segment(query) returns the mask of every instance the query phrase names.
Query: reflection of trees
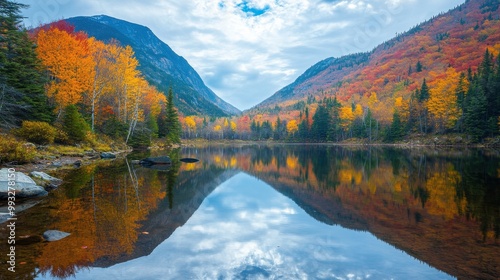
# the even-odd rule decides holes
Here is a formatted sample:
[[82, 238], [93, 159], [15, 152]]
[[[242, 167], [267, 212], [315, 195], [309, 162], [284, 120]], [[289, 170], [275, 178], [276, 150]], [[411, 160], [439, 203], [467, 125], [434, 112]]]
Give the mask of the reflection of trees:
[[166, 196], [165, 183], [160, 181], [158, 174], [155, 170], [143, 170], [136, 172], [135, 167], [128, 165], [124, 162], [110, 162], [96, 166], [85, 166], [69, 174], [66, 179], [70, 184], [62, 187], [63, 191], [54, 192], [55, 198], [51, 199], [51, 205], [48, 215], [58, 217], [47, 227], [72, 233], [69, 237], [57, 242], [43, 244], [44, 248], [37, 260], [41, 273], [49, 272], [55, 277], [67, 277], [74, 274], [78, 270], [91, 264], [101, 258], [115, 259], [123, 255], [127, 255], [131, 253], [138, 238], [140, 223], [158, 204]]
[[463, 211], [467, 219], [476, 219], [481, 221], [481, 230], [484, 241], [488, 236], [497, 239], [500, 237], [500, 190], [498, 186], [500, 186], [500, 159], [496, 156], [483, 155], [480, 151], [467, 158], [454, 160], [455, 167], [462, 176], [461, 182], [456, 185], [457, 189], [457, 199], [467, 201], [467, 205]]
[[[407, 217], [417, 224], [431, 215], [449, 220], [464, 217], [480, 222], [484, 237], [490, 235], [498, 238], [499, 227], [498, 214], [499, 209], [498, 186], [499, 161], [498, 156], [486, 158], [473, 152], [411, 150], [382, 147], [352, 147], [305, 145], [290, 145], [288, 146], [253, 146], [211, 149], [208, 160], [213, 164], [222, 168], [238, 168], [265, 180], [309, 190], [314, 190], [320, 195], [332, 194], [348, 200], [360, 194], [379, 199], [386, 205], [395, 205], [407, 209]], [[372, 201], [362, 201], [360, 207], [368, 206]]]
[[[488, 157], [471, 152], [412, 150], [370, 147], [366, 148], [360, 147], [349, 148], [334, 146], [291, 146], [276, 148], [241, 149], [237, 164], [239, 168], [265, 181], [292, 199], [314, 218], [327, 223], [338, 223], [347, 228], [369, 230], [380, 238], [443, 270], [460, 275], [487, 279], [499, 273], [498, 268], [491, 266], [484, 267], [484, 263], [494, 263], [499, 260], [494, 246], [499, 234], [500, 201], [498, 187], [500, 183], [500, 161], [498, 156]], [[453, 267], [457, 263], [467, 263], [461, 267]], [[471, 255], [481, 257], [471, 259]], [[468, 253], [464, 254], [464, 246]]]

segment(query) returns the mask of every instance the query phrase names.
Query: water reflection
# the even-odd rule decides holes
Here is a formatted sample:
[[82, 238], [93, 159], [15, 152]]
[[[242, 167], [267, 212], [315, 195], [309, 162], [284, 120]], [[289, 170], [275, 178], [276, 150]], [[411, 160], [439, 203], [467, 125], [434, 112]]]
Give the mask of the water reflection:
[[185, 225], [177, 230], [148, 256], [113, 266], [106, 270], [95, 269], [78, 273], [77, 279], [99, 279], [105, 276], [114, 279], [285, 279], [386, 279], [394, 278], [417, 279], [450, 279], [451, 277], [418, 261], [367, 233], [348, 230], [338, 226], [331, 226], [315, 221], [294, 202], [277, 192], [268, 185], [246, 174], [240, 173], [219, 186], [202, 204]]
[[[413, 277], [408, 267], [419, 273], [429, 273], [425, 279], [448, 277], [412, 259], [407, 254], [451, 275], [461, 278], [496, 279], [500, 273], [498, 238], [500, 231], [500, 163], [498, 151], [468, 150], [464, 151], [406, 150], [387, 148], [347, 148], [332, 146], [245, 146], [217, 148], [187, 148], [170, 152], [174, 165], [168, 170], [153, 170], [134, 165], [125, 160], [106, 162], [72, 171], [65, 176], [66, 183], [37, 206], [19, 215], [17, 236], [24, 237], [37, 235], [48, 229], [56, 229], [73, 233], [70, 237], [54, 243], [37, 243], [17, 247], [18, 260], [23, 260], [16, 270], [17, 279], [65, 277], [77, 274], [77, 279], [118, 275], [125, 279], [132, 279], [134, 269], [147, 267], [152, 280], [159, 275], [187, 275], [204, 278], [265, 278], [280, 275], [287, 278], [366, 278]], [[179, 163], [181, 156], [201, 159], [196, 163]], [[139, 159], [150, 155], [136, 154], [128, 158]], [[0, 277], [8, 270], [1, 267]], [[0, 233], [2, 239], [6, 233], [3, 229]], [[0, 250], [7, 250], [2, 243]], [[392, 246], [405, 251], [394, 250]]]

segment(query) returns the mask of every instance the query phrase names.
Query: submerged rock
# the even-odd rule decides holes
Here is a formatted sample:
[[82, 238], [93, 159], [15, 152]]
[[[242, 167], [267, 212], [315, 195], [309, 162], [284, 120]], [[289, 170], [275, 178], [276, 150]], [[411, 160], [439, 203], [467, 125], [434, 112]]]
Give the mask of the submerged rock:
[[181, 158], [180, 161], [186, 163], [195, 163], [199, 161], [198, 159], [194, 158]]
[[48, 230], [43, 233], [43, 238], [48, 241], [55, 241], [60, 240], [70, 235], [70, 233], [60, 231], [56, 230]]
[[165, 164], [171, 164], [172, 162], [169, 156], [161, 156], [159, 157], [153, 157], [142, 159], [140, 162], [140, 164], [144, 165], [148, 165]]
[[0, 199], [5, 199], [9, 196], [9, 192], [11, 193], [10, 196], [13, 196], [12, 193], [15, 189], [15, 197], [23, 198], [30, 197], [36, 197], [40, 196], [47, 195], [47, 191], [42, 187], [37, 185], [33, 179], [26, 175], [20, 172], [9, 172], [9, 169], [5, 168], [0, 170]]
[[116, 155], [114, 153], [108, 152], [102, 152], [100, 156], [103, 159], [112, 159], [116, 158]]

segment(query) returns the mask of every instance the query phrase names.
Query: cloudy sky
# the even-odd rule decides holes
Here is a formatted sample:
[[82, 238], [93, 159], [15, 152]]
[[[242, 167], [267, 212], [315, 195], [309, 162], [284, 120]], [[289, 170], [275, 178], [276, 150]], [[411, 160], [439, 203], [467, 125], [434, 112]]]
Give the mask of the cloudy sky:
[[293, 81], [309, 67], [328, 57], [337, 57], [351, 53], [369, 51], [382, 42], [391, 38], [397, 33], [403, 32], [435, 15], [461, 4], [464, 0], [268, 0], [161, 0], [151, 1], [129, 0], [18, 0], [18, 2], [27, 4], [31, 7], [23, 11], [27, 27], [75, 16], [89, 16], [103, 14], [147, 26], [178, 54], [186, 58], [210, 88], [222, 98], [240, 109], [247, 109], [259, 103]]

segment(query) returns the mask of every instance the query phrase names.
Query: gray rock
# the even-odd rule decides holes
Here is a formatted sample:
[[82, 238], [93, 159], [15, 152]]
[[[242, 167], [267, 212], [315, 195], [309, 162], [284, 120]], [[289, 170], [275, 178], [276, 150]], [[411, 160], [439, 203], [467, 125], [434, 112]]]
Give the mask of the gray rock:
[[116, 158], [116, 155], [114, 153], [108, 152], [102, 152], [100, 156], [102, 157], [100, 158], [107, 159], [112, 159]]
[[53, 162], [52, 165], [54, 167], [61, 167], [64, 165], [60, 162]]
[[53, 185], [57, 186], [61, 184], [62, 182], [62, 180], [51, 176], [43, 172], [35, 171], [34, 171], [30, 173], [31, 175], [32, 176], [41, 179], [50, 183]]
[[[9, 186], [9, 182], [15, 182], [15, 184], [11, 185], [11, 189], [10, 191], [15, 190], [15, 196], [20, 198], [31, 197], [35, 197], [40, 196], [47, 195], [47, 193], [43, 187], [37, 185], [33, 179], [26, 175], [20, 172], [9, 172], [9, 169], [5, 168], [0, 170], [0, 199], [4, 199], [9, 197]], [[14, 174], [16, 176], [11, 176]]]
[[48, 230], [43, 233], [43, 238], [48, 241], [55, 241], [60, 240], [70, 235], [70, 233], [68, 233], [56, 230]]
[[34, 171], [29, 174], [33, 177], [39, 179], [37, 182], [47, 190], [50, 190], [58, 188], [62, 183], [63, 181], [60, 179], [51, 176], [43, 172]]
[[153, 157], [147, 158], [140, 160], [140, 164], [146, 165], [165, 164], [171, 164], [172, 162], [169, 156], [161, 156], [159, 157]]

